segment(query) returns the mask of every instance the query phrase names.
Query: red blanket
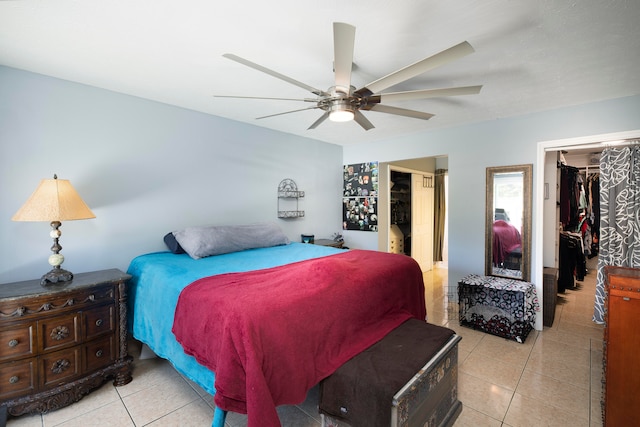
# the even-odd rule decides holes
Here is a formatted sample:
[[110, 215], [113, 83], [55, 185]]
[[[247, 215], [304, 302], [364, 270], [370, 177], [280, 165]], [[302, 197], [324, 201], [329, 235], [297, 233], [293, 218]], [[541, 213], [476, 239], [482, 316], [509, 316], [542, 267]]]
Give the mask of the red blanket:
[[496, 220], [493, 225], [493, 261], [494, 265], [500, 265], [506, 260], [510, 253], [521, 246], [521, 238], [520, 233], [514, 226], [503, 220]]
[[305, 399], [307, 391], [351, 358], [378, 341], [409, 318], [425, 319], [426, 313], [422, 272], [416, 262], [410, 257], [373, 251], [352, 250], [346, 252], [269, 269], [207, 277], [190, 284], [181, 293], [175, 312], [173, 332], [187, 354], [193, 355], [198, 362], [215, 372], [215, 404], [221, 409], [248, 414], [248, 427], [280, 426], [275, 406], [285, 404], [297, 404]]

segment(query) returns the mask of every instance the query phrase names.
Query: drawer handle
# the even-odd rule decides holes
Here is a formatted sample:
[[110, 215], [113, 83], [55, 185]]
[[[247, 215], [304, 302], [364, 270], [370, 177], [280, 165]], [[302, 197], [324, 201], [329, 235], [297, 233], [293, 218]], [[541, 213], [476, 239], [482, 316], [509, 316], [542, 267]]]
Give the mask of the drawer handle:
[[53, 364], [51, 368], [51, 371], [56, 374], [59, 374], [69, 368], [70, 364], [71, 364], [69, 360], [65, 359], [60, 359], [53, 363]]
[[97, 321], [96, 319], [95, 325], [99, 327], [102, 326], [103, 322], [103, 320], [102, 319], [98, 319]]
[[101, 350], [96, 351], [96, 354], [95, 352], [96, 357], [102, 357], [103, 355], [103, 350], [99, 349]]
[[65, 326], [56, 326], [51, 332], [50, 337], [54, 340], [60, 341], [68, 337], [70, 332], [68, 328]]
[[9, 383], [11, 384], [15, 384], [19, 381], [19, 377], [17, 376], [12, 376], [11, 378], [10, 376]]
[[11, 347], [16, 347], [18, 344], [18, 340], [14, 339], [12, 339], [8, 342], [8, 346]]

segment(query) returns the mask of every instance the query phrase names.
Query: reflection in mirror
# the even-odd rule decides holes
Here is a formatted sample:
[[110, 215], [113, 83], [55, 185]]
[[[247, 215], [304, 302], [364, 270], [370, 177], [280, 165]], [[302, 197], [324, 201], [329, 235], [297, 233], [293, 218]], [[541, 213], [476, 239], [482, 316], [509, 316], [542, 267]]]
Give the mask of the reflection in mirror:
[[529, 281], [530, 273], [531, 208], [531, 177], [532, 165], [518, 165], [512, 166], [487, 168], [486, 201], [486, 221], [485, 236], [486, 240], [485, 263], [485, 274]]

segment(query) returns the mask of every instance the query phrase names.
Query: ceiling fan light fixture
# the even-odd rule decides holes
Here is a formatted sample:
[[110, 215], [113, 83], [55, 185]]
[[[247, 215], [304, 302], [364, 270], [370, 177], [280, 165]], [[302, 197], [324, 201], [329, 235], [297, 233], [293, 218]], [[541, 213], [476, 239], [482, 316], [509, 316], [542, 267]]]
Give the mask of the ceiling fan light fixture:
[[346, 122], [354, 119], [355, 115], [351, 104], [347, 99], [335, 101], [329, 108], [329, 119], [334, 122]]
[[334, 122], [346, 122], [354, 119], [354, 114], [352, 111], [346, 110], [339, 110], [335, 111], [332, 111], [329, 116], [329, 119]]

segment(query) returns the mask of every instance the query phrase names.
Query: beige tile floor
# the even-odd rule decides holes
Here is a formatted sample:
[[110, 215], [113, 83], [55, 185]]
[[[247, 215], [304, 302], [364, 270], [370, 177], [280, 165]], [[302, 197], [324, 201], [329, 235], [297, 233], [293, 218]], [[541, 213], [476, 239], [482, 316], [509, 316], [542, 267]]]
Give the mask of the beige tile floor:
[[[447, 301], [447, 269], [438, 269], [425, 274], [426, 297], [430, 322], [450, 327], [463, 337], [459, 345], [459, 398], [463, 404], [463, 410], [454, 427], [479, 426], [601, 426], [602, 327], [591, 322], [595, 283], [595, 259], [589, 261], [589, 274], [576, 290], [570, 290], [560, 295], [553, 327], [531, 332], [524, 345], [458, 326], [457, 306]], [[135, 360], [134, 381], [121, 387], [106, 385], [69, 407], [43, 415], [24, 416], [8, 420], [8, 427], [35, 426], [47, 427], [126, 426], [170, 427], [175, 426], [210, 426], [213, 414], [212, 397], [175, 371], [169, 363], [160, 359]], [[277, 408], [284, 427], [319, 427], [320, 423], [317, 407], [318, 387], [311, 390], [305, 403]], [[229, 427], [246, 426], [246, 416], [230, 413], [226, 421]], [[139, 355], [139, 347], [134, 341], [130, 349], [133, 355]]]

